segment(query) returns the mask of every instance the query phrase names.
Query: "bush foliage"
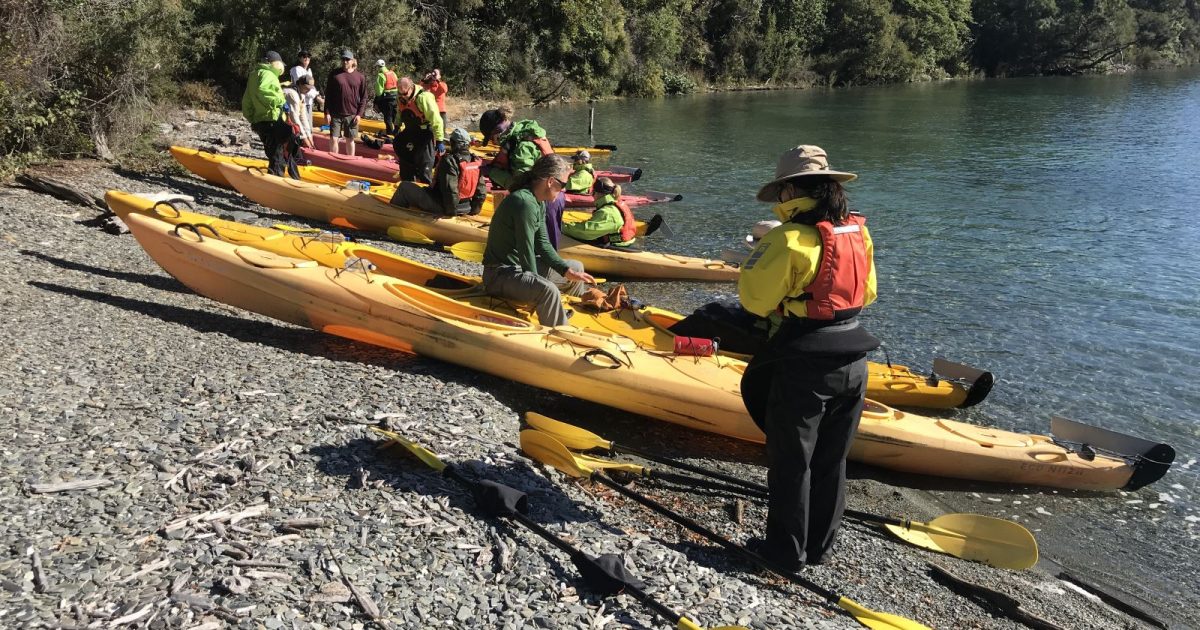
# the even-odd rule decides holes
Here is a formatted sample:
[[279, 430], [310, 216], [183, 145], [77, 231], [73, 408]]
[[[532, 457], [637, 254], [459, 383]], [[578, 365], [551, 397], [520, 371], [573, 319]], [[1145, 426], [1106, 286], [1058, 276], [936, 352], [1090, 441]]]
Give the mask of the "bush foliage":
[[319, 77], [334, 69], [341, 49], [352, 48], [367, 72], [375, 58], [383, 58], [402, 73], [417, 75], [439, 66], [458, 92], [503, 97], [524, 94], [539, 100], [619, 94], [642, 96], [689, 93], [699, 86], [750, 85], [865, 84], [925, 80], [972, 74], [1008, 75], [1101, 72], [1112, 68], [1188, 64], [1200, 57], [1200, 10], [1198, 0], [489, 0], [357, 0], [350, 3], [281, 0], [0, 0], [0, 72], [0, 160], [10, 156], [96, 154], [106, 157], [130, 143], [150, 123], [159, 103], [210, 107], [220, 100], [237, 104], [248, 70], [267, 48], [280, 52], [290, 64], [300, 49], [311, 50]]

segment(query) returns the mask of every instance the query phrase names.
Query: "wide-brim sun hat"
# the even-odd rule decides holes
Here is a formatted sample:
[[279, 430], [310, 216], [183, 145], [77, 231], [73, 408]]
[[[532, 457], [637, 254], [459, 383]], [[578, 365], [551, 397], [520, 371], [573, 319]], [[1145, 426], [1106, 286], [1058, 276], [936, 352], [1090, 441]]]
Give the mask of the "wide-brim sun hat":
[[761, 202], [778, 202], [780, 189], [785, 182], [798, 177], [813, 176], [825, 176], [839, 182], [847, 182], [857, 178], [857, 174], [830, 169], [827, 153], [820, 147], [813, 145], [800, 145], [784, 153], [778, 160], [774, 179], [761, 187], [756, 197]]

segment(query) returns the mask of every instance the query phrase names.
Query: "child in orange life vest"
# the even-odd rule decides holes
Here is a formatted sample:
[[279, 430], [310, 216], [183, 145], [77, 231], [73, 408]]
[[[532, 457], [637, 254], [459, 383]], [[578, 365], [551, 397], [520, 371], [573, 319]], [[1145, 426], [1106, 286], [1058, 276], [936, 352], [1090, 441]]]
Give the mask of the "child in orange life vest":
[[390, 201], [394, 205], [404, 207], [415, 207], [427, 212], [447, 216], [479, 214], [486, 198], [486, 183], [480, 172], [483, 161], [469, 151], [471, 140], [469, 134], [464, 129], [456, 129], [450, 136], [451, 149], [440, 158], [433, 172], [433, 183], [427, 187], [413, 182], [401, 182]]
[[636, 223], [632, 212], [627, 205], [620, 200], [622, 189], [607, 177], [601, 177], [595, 181], [594, 192], [596, 208], [590, 219], [580, 222], [564, 223], [562, 227], [563, 234], [579, 241], [599, 246], [627, 247], [633, 245], [636, 239]]

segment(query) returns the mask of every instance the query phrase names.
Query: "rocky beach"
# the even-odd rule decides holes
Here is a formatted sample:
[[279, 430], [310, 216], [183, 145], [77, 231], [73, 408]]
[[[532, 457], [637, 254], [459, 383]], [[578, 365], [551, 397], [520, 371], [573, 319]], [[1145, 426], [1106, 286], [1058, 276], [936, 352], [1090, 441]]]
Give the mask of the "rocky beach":
[[[590, 554], [616, 553], [656, 599], [708, 627], [735, 624], [759, 629], [860, 627], [822, 599], [756, 569], [598, 485], [578, 482], [522, 456], [517, 445], [521, 414], [534, 410], [617, 439], [763, 482], [762, 449], [677, 428], [447, 364], [353, 342], [259, 316], [197, 296], [159, 268], [128, 233], [116, 234], [99, 211], [12, 184], [0, 189], [0, 262], [0, 318], [9, 355], [0, 365], [0, 495], [4, 516], [0, 524], [0, 627], [17, 628], [483, 628], [662, 628], [670, 626], [628, 595], [603, 598], [585, 588], [569, 558], [517, 525], [484, 516], [468, 493], [371, 431], [372, 426], [391, 428], [429, 448], [474, 478], [496, 480], [528, 493], [531, 518]], [[1177, 475], [1196, 475], [1186, 457], [1167, 478], [1138, 492], [1098, 494], [917, 479], [863, 466], [853, 467], [849, 502], [856, 509], [926, 520], [946, 512], [970, 512], [1016, 519], [1038, 535], [1044, 560], [1031, 570], [1012, 572], [908, 547], [874, 527], [848, 520], [830, 563], [805, 569], [804, 576], [872, 608], [911, 618], [933, 628], [1154, 628], [1057, 576], [1063, 570], [1104, 586], [1171, 627], [1200, 626], [1194, 570], [1200, 527], [1194, 508], [1173, 505]], [[96, 197], [113, 188], [136, 193], [174, 192], [195, 197], [197, 210], [256, 224], [304, 224], [176, 169], [147, 173], [79, 160], [33, 170]], [[738, 542], [761, 533], [765, 509], [720, 493], [698, 494], [639, 480], [633, 485]], [[163, 124], [160, 142], [260, 157], [257, 141], [238, 117], [190, 110]], [[367, 234], [354, 234], [364, 242], [455, 271], [477, 274], [480, 268], [434, 248], [406, 246]], [[948, 586], [935, 567], [1008, 597], [985, 597]], [[1087, 523], [1098, 514], [1130, 523], [1117, 534], [1092, 535]], [[1121, 573], [1122, 563], [1137, 563], [1140, 572]]]

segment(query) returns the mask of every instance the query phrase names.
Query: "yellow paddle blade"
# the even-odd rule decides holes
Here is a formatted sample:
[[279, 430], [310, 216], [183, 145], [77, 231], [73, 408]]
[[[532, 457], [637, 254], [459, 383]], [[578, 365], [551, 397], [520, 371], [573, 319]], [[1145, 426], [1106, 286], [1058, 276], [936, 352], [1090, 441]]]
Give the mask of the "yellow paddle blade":
[[612, 443], [595, 434], [578, 427], [545, 416], [534, 412], [526, 412], [525, 420], [528, 425], [540, 431], [550, 435], [570, 449], [577, 450], [605, 449], [610, 451]]
[[305, 233], [319, 233], [323, 230], [319, 228], [290, 226], [285, 224], [274, 224], [272, 228], [282, 231], [288, 232]]
[[593, 470], [606, 470], [610, 471], [614, 470], [634, 474], [640, 476], [648, 476], [649, 472], [646, 468], [635, 463], [619, 462], [593, 457], [586, 455], [571, 453], [578, 467]]
[[1008, 520], [973, 514], [947, 514], [939, 517], [928, 523], [912, 522], [906, 527], [902, 525], [884, 525], [890, 532], [911, 544], [961, 558], [983, 563], [1000, 568], [1022, 570], [1034, 566], [1038, 559], [1038, 546], [1033, 534], [1021, 525]]
[[521, 449], [525, 454], [544, 465], [548, 465], [570, 476], [578, 478], [589, 478], [594, 471], [582, 465], [569, 450], [549, 434], [529, 428], [520, 432], [520, 443]]
[[446, 464], [432, 452], [417, 444], [397, 433], [376, 427], [371, 427], [372, 430], [380, 434], [401, 445], [424, 463], [440, 473], [446, 468]]
[[482, 262], [486, 243], [480, 242], [461, 242], [444, 248], [458, 258], [468, 262]]
[[391, 238], [398, 241], [415, 244], [425, 245], [434, 244], [434, 241], [418, 231], [400, 226], [390, 226], [387, 231], [387, 235]]
[[896, 615], [874, 611], [863, 606], [845, 597], [841, 597], [837, 602], [838, 606], [852, 615], [861, 624], [874, 630], [894, 630], [898, 629], [915, 630], [932, 630], [926, 626], [915, 621]]

